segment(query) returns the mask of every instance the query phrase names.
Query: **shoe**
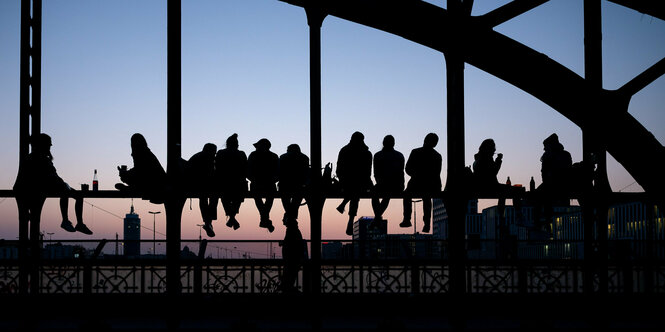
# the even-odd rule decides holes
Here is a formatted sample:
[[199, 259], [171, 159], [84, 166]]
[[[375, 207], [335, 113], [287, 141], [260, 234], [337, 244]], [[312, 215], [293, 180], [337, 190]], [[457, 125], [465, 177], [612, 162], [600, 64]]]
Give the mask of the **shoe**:
[[340, 206], [336, 207], [336, 210], [341, 214], [345, 213], [344, 212], [344, 206], [342, 205], [338, 205]]
[[262, 219], [260, 222], [259, 227], [266, 228], [268, 229], [271, 234], [274, 230], [274, 226], [272, 225], [272, 221], [269, 219]]
[[215, 235], [214, 231], [213, 230], [212, 224], [209, 222], [205, 223], [204, 224], [202, 227], [203, 230], [205, 230], [208, 237], [214, 237]]
[[88, 235], [92, 235], [93, 233], [85, 224], [81, 223], [77, 223], [75, 230]]
[[412, 224], [410, 220], [409, 219], [405, 219], [398, 225], [403, 228], [410, 227], [412, 226]]
[[347, 224], [346, 233], [347, 235], [352, 236], [353, 234], [353, 221], [351, 220], [349, 220]]
[[423, 233], [429, 233], [430, 231], [430, 225], [429, 223], [425, 223], [422, 230]]
[[63, 220], [60, 226], [60, 227], [69, 232], [76, 232], [76, 228], [73, 225], [71, 221], [67, 220]]
[[116, 183], [115, 186], [116, 189], [122, 191], [128, 191], [130, 187], [122, 183]]
[[240, 225], [236, 219], [234, 218], [236, 217], [230, 217], [226, 224], [226, 226], [227, 226], [233, 229], [233, 230], [237, 230], [240, 226]]

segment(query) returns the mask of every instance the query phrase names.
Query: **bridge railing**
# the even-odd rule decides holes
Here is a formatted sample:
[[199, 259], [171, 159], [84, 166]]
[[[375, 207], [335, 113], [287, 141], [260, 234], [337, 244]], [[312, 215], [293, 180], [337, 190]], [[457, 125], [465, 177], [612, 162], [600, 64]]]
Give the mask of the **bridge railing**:
[[[471, 249], [464, 266], [465, 294], [579, 294], [590, 288], [597, 292], [613, 294], [638, 294], [665, 293], [665, 242], [631, 241], [610, 241], [610, 247], [652, 248], [651, 252], [634, 250], [632, 255], [610, 255], [605, 262], [591, 267], [580, 253], [549, 249], [548, 256], [539, 256], [525, 249], [548, 246], [581, 247], [581, 243], [562, 241], [517, 241], [517, 256], [503, 256], [493, 250], [501, 246], [497, 241], [481, 241], [485, 254], [474, 257]], [[349, 249], [331, 259], [324, 254], [319, 270], [314, 270], [306, 260], [298, 272], [296, 287], [305, 293], [307, 283], [315, 280], [320, 283], [321, 294], [451, 294], [451, 261], [447, 254], [447, 240], [402, 240], [405, 247], [428, 247], [433, 249], [416, 253], [390, 251], [385, 240], [343, 241]], [[42, 294], [167, 294], [166, 284], [167, 258], [163, 255], [151, 255], [129, 256], [104, 253], [88, 250], [75, 259], [71, 256], [60, 258], [46, 255], [32, 266], [36, 273], [31, 274], [28, 282], [38, 284], [30, 290]], [[200, 249], [206, 247], [206, 241], [187, 240], [185, 245], [195, 250], [182, 252], [179, 269], [179, 281], [182, 294], [259, 294], [279, 292], [286, 262], [278, 254], [272, 258], [249, 258], [245, 255], [232, 258], [212, 258], [213, 254], [205, 256]], [[18, 293], [22, 261], [16, 257], [0, 258], [0, 294]], [[75, 244], [84, 247], [99, 247], [94, 240], [78, 241], [57, 241]], [[258, 247], [275, 244], [270, 241], [237, 241], [241, 244]], [[54, 244], [50, 241], [42, 241], [46, 246]], [[18, 244], [14, 241], [4, 246]], [[222, 243], [233, 242], [217, 240]]]

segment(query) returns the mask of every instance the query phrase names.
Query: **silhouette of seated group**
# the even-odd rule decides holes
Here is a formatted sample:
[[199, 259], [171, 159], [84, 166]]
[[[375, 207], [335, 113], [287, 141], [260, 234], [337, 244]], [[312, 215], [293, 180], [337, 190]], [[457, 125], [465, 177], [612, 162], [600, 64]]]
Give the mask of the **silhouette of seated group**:
[[[176, 180], [170, 179], [156, 157], [151, 151], [143, 135], [136, 133], [131, 138], [132, 168], [117, 167], [122, 183], [116, 184], [116, 189], [138, 195], [156, 204], [164, 203], [168, 195], [174, 191], [190, 193], [197, 196], [206, 234], [211, 237], [215, 236], [211, 222], [217, 219], [217, 206], [220, 199], [227, 218], [226, 226], [236, 230], [241, 226], [236, 217], [247, 193], [251, 193], [260, 215], [259, 227], [275, 231], [270, 216], [275, 194], [279, 191], [284, 210], [283, 225], [297, 227], [298, 211], [304, 199], [310, 180], [309, 159], [296, 143], [289, 145], [286, 152], [280, 156], [271, 151], [271, 142], [264, 137], [254, 144], [255, 150], [248, 157], [239, 148], [238, 135], [234, 134], [227, 138], [225, 148], [218, 151], [215, 144], [208, 143], [188, 160], [183, 160]], [[429, 232], [432, 213], [432, 197], [441, 192], [442, 157], [435, 149], [439, 139], [435, 133], [426, 134], [422, 146], [412, 150], [406, 162], [403, 154], [395, 150], [395, 138], [391, 135], [384, 136], [382, 149], [372, 156], [361, 132], [354, 132], [348, 144], [339, 151], [336, 173], [344, 201], [336, 208], [341, 214], [349, 204], [346, 234], [353, 235], [353, 220], [357, 214], [360, 197], [371, 193], [375, 221], [381, 221], [393, 194], [403, 194], [403, 218], [400, 227], [411, 227], [412, 199], [419, 196], [423, 203], [423, 233]], [[20, 165], [14, 189], [19, 212], [20, 223], [37, 222], [46, 197], [50, 195], [60, 195], [61, 227], [70, 232], [92, 233], [82, 221], [83, 196], [71, 187], [58, 176], [52, 161], [50, 136], [42, 133], [31, 137], [32, 151]], [[564, 204], [571, 194], [581, 188], [578, 184], [587, 183], [593, 172], [593, 166], [582, 163], [573, 164], [571, 156], [559, 142], [555, 133], [543, 141], [544, 152], [541, 158], [542, 183], [536, 192], [543, 205]], [[498, 195], [500, 210], [505, 204], [505, 198], [515, 193], [515, 188], [498, 182], [497, 175], [504, 159], [500, 152], [495, 158], [496, 147], [493, 139], [485, 139], [474, 156], [473, 169], [470, 173], [467, 184], [474, 193]], [[68, 218], [68, 197], [75, 198], [76, 226]], [[324, 175], [331, 175], [331, 167], [327, 165]], [[405, 172], [411, 177], [405, 188]], [[371, 179], [372, 167], [376, 184]]]

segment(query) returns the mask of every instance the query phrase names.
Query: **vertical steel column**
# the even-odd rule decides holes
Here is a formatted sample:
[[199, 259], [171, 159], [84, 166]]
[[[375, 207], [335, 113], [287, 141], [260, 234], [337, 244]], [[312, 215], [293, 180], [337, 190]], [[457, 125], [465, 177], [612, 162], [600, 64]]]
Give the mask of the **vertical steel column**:
[[[20, 51], [20, 97], [19, 132], [19, 166], [29, 154], [29, 144], [30, 136], [41, 132], [41, 52], [42, 0], [22, 0], [21, 4]], [[23, 220], [19, 226], [19, 256], [22, 262], [19, 273], [19, 292], [27, 293], [29, 284], [32, 293], [37, 293], [39, 289], [38, 277], [39, 273], [37, 261], [40, 257], [40, 228], [39, 217], [31, 218], [29, 226]], [[28, 279], [29, 273], [34, 282], [30, 283]], [[30, 249], [31, 256], [28, 260], [28, 246]]]
[[[181, 150], [181, 0], [168, 0], [167, 5], [167, 172], [170, 183], [175, 186], [180, 172]], [[177, 294], [181, 293], [180, 272], [180, 254], [182, 209], [185, 201], [175, 190], [169, 193], [165, 202], [166, 220], [167, 227], [166, 232], [166, 244], [167, 266], [166, 277], [168, 294]]]
[[308, 272], [309, 276], [309, 292], [316, 295], [320, 293], [321, 264], [322, 212], [325, 200], [321, 184], [322, 153], [321, 140], [322, 133], [321, 122], [321, 27], [326, 15], [319, 7], [305, 7], [310, 33], [310, 119], [311, 181], [310, 196], [308, 200], [308, 206], [310, 214], [311, 232], [311, 254]]
[[464, 36], [462, 24], [465, 16], [470, 14], [470, 7], [468, 14], [465, 10], [461, 0], [448, 0], [448, 9], [452, 18], [451, 22], [458, 32], [454, 37], [455, 42], [451, 52], [445, 54], [447, 82], [447, 143], [448, 151], [446, 190], [447, 194], [444, 202], [449, 218], [450, 287], [451, 295], [460, 296], [464, 294], [466, 289], [466, 275], [464, 242], [466, 197], [462, 179], [464, 164], [464, 61], [459, 53]]
[[[584, 233], [586, 275], [585, 282], [585, 291], [593, 293], [593, 274], [599, 273], [599, 292], [607, 292], [607, 199], [604, 195], [611, 191], [607, 175], [606, 162], [606, 149], [597, 139], [595, 133], [584, 127], [583, 132], [583, 154], [584, 162], [590, 164], [595, 161], [597, 165], [596, 173], [592, 192], [585, 192], [584, 207], [583, 205], [585, 235]], [[600, 94], [603, 88], [602, 79], [602, 29], [601, 6], [600, 0], [584, 0], [585, 78], [591, 92]], [[600, 105], [585, 105], [586, 108], [603, 107]], [[600, 120], [591, 118], [585, 121], [589, 122], [596, 122]], [[592, 189], [585, 183], [585, 188]], [[593, 237], [595, 232], [598, 238]]]

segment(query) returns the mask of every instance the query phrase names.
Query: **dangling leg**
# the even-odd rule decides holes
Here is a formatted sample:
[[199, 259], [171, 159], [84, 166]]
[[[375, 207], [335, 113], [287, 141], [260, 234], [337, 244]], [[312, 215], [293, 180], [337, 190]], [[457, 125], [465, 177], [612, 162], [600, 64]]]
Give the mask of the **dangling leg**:
[[71, 221], [69, 220], [68, 215], [68, 197], [66, 196], [61, 196], [59, 202], [61, 217], [62, 217], [61, 228], [69, 232], [76, 232], [76, 230]]
[[422, 231], [424, 233], [429, 233], [430, 231], [431, 218], [432, 208], [432, 201], [431, 197], [423, 197], [422, 202], [423, 200], [423, 221], [424, 223]]
[[74, 196], [75, 202], [75, 211], [77, 223], [75, 229], [80, 232], [88, 235], [92, 235], [93, 233], [83, 222], [83, 216], [82, 218], [83, 210], [83, 198], [80, 194], [73, 190], [70, 190]]
[[412, 225], [411, 221], [412, 207], [412, 200], [410, 196], [405, 194], [403, 200], [403, 220], [400, 224], [399, 226], [404, 228], [413, 226]]

